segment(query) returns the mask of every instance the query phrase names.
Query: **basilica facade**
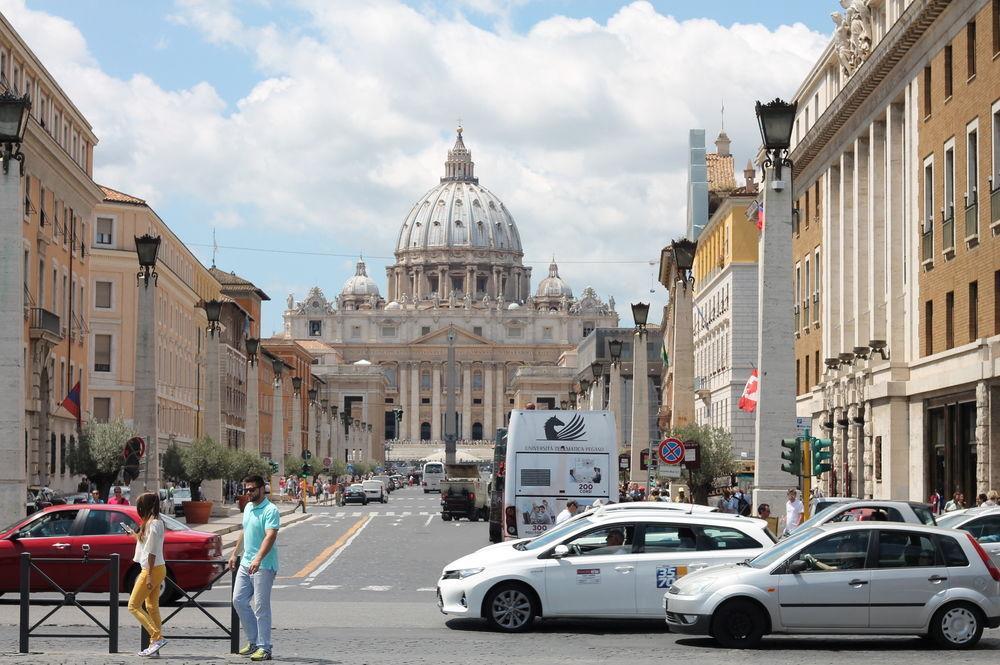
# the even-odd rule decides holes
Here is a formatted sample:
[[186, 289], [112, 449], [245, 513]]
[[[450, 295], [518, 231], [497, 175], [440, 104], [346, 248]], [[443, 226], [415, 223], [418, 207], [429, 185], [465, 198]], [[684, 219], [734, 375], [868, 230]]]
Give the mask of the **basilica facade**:
[[[324, 378], [321, 394], [342, 411], [369, 423], [387, 440], [442, 442], [447, 398], [447, 353], [453, 343], [457, 364], [455, 393], [459, 441], [491, 440], [497, 428], [505, 426], [511, 409], [524, 404], [515, 395], [518, 372], [529, 373], [535, 367], [554, 367], [567, 362], [566, 354], [594, 329], [618, 326], [613, 297], [603, 302], [589, 286], [578, 297], [561, 277], [554, 259], [536, 289], [531, 286], [532, 267], [524, 265], [521, 237], [512, 214], [495, 194], [481, 185], [460, 128], [439, 183], [418, 199], [402, 222], [394, 252], [395, 262], [387, 268], [384, 289], [370, 276], [363, 260], [333, 298], [316, 285], [301, 301], [290, 294], [284, 314], [285, 337], [303, 341], [317, 358], [313, 373]], [[529, 401], [557, 409], [566, 400], [572, 379], [567, 372], [565, 381], [555, 381], [532, 394]]]

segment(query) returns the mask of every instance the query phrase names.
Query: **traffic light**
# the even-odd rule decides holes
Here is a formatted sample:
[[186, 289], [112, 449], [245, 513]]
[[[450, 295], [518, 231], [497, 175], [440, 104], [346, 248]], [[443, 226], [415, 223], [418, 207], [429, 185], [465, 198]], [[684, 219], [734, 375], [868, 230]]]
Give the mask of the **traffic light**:
[[797, 477], [801, 476], [802, 468], [802, 449], [800, 440], [797, 438], [792, 439], [781, 439], [781, 447], [785, 449], [781, 454], [781, 459], [785, 460], [787, 463], [781, 465], [781, 470], [792, 475]]
[[832, 470], [832, 442], [828, 439], [811, 438], [812, 460], [812, 476], [819, 476]]

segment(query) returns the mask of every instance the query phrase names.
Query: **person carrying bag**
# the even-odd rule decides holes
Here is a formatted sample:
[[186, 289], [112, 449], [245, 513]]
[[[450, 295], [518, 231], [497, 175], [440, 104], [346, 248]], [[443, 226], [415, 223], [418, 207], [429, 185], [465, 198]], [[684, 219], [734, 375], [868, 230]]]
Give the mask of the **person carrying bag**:
[[141, 572], [137, 577], [129, 599], [128, 609], [150, 636], [150, 647], [138, 652], [139, 657], [159, 656], [159, 650], [168, 642], [163, 638], [159, 604], [160, 588], [166, 576], [166, 568], [163, 553], [164, 531], [163, 523], [159, 516], [159, 498], [156, 493], [146, 492], [136, 499], [136, 508], [142, 521], [139, 532], [134, 532], [124, 522], [122, 527], [136, 538], [134, 561], [140, 564]]

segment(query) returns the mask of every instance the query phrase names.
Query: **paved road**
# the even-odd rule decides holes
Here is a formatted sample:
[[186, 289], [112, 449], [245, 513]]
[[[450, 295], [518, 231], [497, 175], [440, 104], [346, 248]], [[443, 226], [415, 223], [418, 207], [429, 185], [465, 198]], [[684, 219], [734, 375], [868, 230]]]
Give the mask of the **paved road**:
[[[531, 634], [508, 637], [488, 631], [481, 620], [449, 620], [436, 610], [434, 587], [443, 564], [488, 542], [485, 523], [443, 522], [437, 512], [437, 497], [409, 488], [393, 494], [388, 504], [309, 509], [312, 517], [283, 529], [279, 538], [282, 565], [274, 594], [276, 660], [294, 663], [394, 664], [507, 663], [550, 665], [613, 660], [631, 663], [661, 663], [669, 656], [697, 663], [707, 662], [773, 665], [872, 663], [911, 665], [921, 662], [995, 663], [1000, 649], [1000, 630], [988, 631], [980, 648], [972, 652], [940, 654], [914, 638], [847, 639], [778, 637], [766, 639], [762, 650], [737, 653], [718, 650], [710, 640], [686, 638], [668, 633], [663, 622], [547, 621]], [[137, 663], [145, 661], [130, 654], [138, 648], [138, 631], [127, 612], [122, 612], [121, 654], [109, 655], [100, 640], [32, 639], [32, 654], [17, 655], [17, 607], [1, 606], [0, 611], [0, 663], [55, 664]], [[227, 653], [225, 641], [174, 640], [167, 647], [161, 660], [176, 663], [247, 662]], [[208, 631], [208, 620], [187, 609], [167, 624], [166, 636]], [[58, 627], [77, 632], [91, 632], [79, 610], [62, 609], [54, 618]], [[204, 596], [221, 600], [228, 598], [229, 586], [220, 586]], [[37, 607], [32, 614], [36, 620], [43, 615]]]

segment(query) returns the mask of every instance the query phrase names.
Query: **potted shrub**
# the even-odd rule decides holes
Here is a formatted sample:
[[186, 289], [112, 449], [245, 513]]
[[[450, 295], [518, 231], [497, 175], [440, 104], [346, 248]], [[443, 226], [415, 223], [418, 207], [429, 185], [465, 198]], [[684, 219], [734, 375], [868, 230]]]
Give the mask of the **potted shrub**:
[[[230, 450], [228, 454], [228, 478], [239, 483], [247, 476], [256, 475], [266, 478], [270, 475], [270, 465], [258, 455], [246, 450]], [[236, 496], [241, 513], [250, 499], [248, 495], [241, 493]]]
[[192, 500], [183, 502], [184, 515], [188, 524], [203, 524], [208, 522], [213, 506], [213, 502], [196, 500], [201, 496], [201, 484], [205, 481], [224, 478], [227, 474], [228, 453], [226, 448], [207, 437], [202, 437], [183, 449], [181, 454], [185, 478], [190, 485]]

